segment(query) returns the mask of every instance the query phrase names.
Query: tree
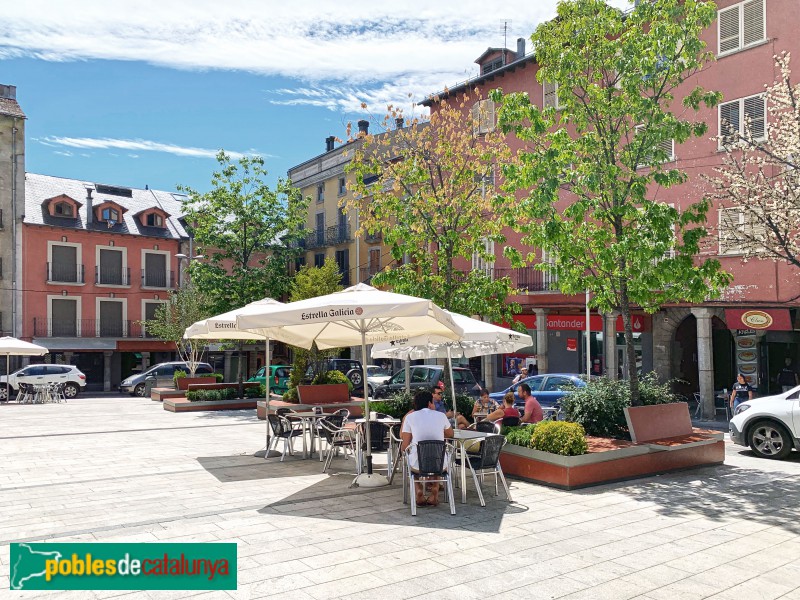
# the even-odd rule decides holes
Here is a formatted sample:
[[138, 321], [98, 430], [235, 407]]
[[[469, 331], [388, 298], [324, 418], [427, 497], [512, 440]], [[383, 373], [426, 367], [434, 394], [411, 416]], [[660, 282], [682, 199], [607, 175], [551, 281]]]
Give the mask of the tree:
[[[313, 267], [305, 264], [295, 276], [290, 287], [290, 298], [292, 302], [328, 294], [343, 289], [340, 284], [342, 276], [336, 262], [329, 257], [325, 261], [323, 267]], [[294, 360], [290, 377], [288, 394], [296, 399], [297, 387], [303, 382], [308, 366], [318, 364], [327, 357], [335, 355], [338, 351], [334, 350], [319, 351], [315, 343], [310, 350], [296, 348], [294, 354]]]
[[730, 142], [724, 145], [726, 152], [723, 164], [717, 171], [718, 175], [708, 178], [714, 189], [713, 197], [724, 202], [733, 210], [725, 210], [719, 226], [722, 237], [742, 252], [745, 258], [769, 259], [787, 262], [800, 269], [800, 84], [792, 85], [789, 53], [774, 57], [780, 77], [766, 90], [765, 99], [769, 125], [764, 136], [765, 123], [748, 121], [741, 130], [736, 124], [723, 122], [723, 133]]
[[[296, 243], [306, 217], [306, 202], [288, 180], [279, 179], [273, 191], [264, 180], [267, 175], [262, 157], [242, 157], [236, 164], [222, 150], [217, 156], [220, 169], [212, 174], [212, 190], [202, 194], [186, 186], [178, 187], [189, 195], [184, 205], [185, 219], [197, 245], [205, 253], [204, 260], [192, 261], [189, 268], [193, 284], [205, 293], [214, 314], [230, 311], [265, 297], [278, 298], [286, 296], [289, 288], [288, 262], [298, 255], [300, 244]], [[238, 377], [241, 392], [243, 373], [243, 360], [238, 360]], [[241, 358], [241, 342], [238, 347]]]
[[[557, 18], [539, 26], [532, 36], [533, 50], [540, 65], [537, 77], [544, 85], [547, 107], [539, 108], [525, 95], [493, 92], [493, 99], [503, 102], [499, 119], [503, 131], [512, 132], [525, 144], [516, 163], [503, 168], [507, 191], [529, 191], [509, 225], [524, 224], [525, 242], [545, 250], [551, 259], [537, 266], [556, 275], [560, 289], [569, 295], [591, 291], [590, 305], [606, 312], [617, 310], [623, 317], [632, 404], [640, 403], [631, 317], [633, 305], [652, 313], [665, 303], [679, 301], [700, 302], [717, 296], [730, 279], [716, 260], [698, 260], [699, 243], [707, 234], [704, 224], [709, 205], [707, 199], [679, 210], [655, 199], [658, 187], [666, 188], [686, 182], [686, 173], [666, 166], [673, 145], [706, 133], [707, 124], [685, 118], [685, 112], [717, 104], [720, 94], [696, 88], [685, 94], [680, 115], [671, 111], [678, 88], [711, 58], [699, 36], [716, 18], [715, 4], [694, 0], [655, 0], [639, 3], [626, 14], [599, 0], [566, 0], [559, 4]], [[535, 256], [512, 253], [514, 261], [535, 260]]]
[[194, 375], [197, 364], [200, 360], [205, 342], [201, 340], [184, 340], [184, 331], [191, 325], [210, 316], [207, 296], [191, 283], [179, 289], [169, 292], [168, 300], [156, 309], [153, 320], [139, 322], [148, 334], [166, 341], [175, 343], [180, 358], [189, 365], [190, 377]]
[[376, 285], [387, 285], [397, 292], [431, 299], [444, 308], [471, 315], [478, 314], [496, 321], [511, 320], [515, 307], [505, 301], [514, 290], [508, 278], [494, 279], [483, 271], [460, 272], [456, 267], [457, 260], [471, 261], [475, 255], [486, 261], [494, 261], [494, 255], [486, 244], [504, 242], [501, 223], [492, 210], [491, 201], [496, 191], [496, 171], [500, 164], [510, 161], [510, 151], [502, 135], [493, 128], [493, 108], [475, 92], [468, 91], [455, 100], [435, 99], [431, 116], [428, 120], [414, 119], [406, 126], [389, 131], [387, 125], [402, 118], [402, 112], [390, 106], [382, 123], [383, 133], [367, 135], [355, 142], [356, 149], [346, 170], [356, 176], [350, 185], [352, 197], [344, 201], [344, 209], [359, 211], [359, 233], [382, 233], [394, 260], [402, 265], [379, 273], [373, 280]]

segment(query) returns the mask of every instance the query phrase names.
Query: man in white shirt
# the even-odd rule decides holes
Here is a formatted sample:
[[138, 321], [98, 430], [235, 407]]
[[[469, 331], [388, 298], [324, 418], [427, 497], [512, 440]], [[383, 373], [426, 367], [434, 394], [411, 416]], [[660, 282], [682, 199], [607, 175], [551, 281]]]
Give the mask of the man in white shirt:
[[[432, 394], [426, 390], [415, 393], [414, 400], [414, 411], [405, 416], [401, 429], [401, 451], [405, 451], [408, 446], [421, 441], [432, 440], [444, 441], [444, 438], [453, 438], [453, 428], [448, 418], [442, 413], [435, 410]], [[424, 481], [416, 481], [416, 501], [419, 506], [431, 505], [436, 506], [439, 502], [438, 497], [439, 487], [434, 485], [429, 497], [426, 497]], [[419, 468], [416, 448], [412, 448], [409, 457], [409, 466], [413, 471]]]

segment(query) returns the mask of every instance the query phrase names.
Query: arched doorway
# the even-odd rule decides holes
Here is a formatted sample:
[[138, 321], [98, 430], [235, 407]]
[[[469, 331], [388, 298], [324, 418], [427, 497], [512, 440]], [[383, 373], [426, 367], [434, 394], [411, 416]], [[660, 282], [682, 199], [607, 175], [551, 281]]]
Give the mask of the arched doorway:
[[697, 356], [697, 327], [696, 318], [690, 314], [684, 318], [675, 330], [674, 342], [672, 346], [671, 368], [672, 376], [678, 380], [674, 387], [676, 392], [691, 399], [693, 393], [699, 391], [699, 376]]

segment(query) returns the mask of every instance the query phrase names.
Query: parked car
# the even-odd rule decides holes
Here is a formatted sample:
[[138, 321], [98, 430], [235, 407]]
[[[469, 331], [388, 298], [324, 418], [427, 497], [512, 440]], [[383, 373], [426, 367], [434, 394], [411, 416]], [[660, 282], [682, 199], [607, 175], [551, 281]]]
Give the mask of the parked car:
[[[174, 387], [174, 373], [177, 371], [183, 371], [188, 374], [190, 370], [187, 362], [183, 361], [170, 362], [160, 363], [139, 374], [132, 375], [121, 382], [119, 391], [141, 397], [145, 395], [145, 379], [150, 376], [155, 377], [154, 387]], [[197, 363], [195, 374], [197, 376], [209, 375], [214, 372], [213, 368], [207, 363]]]
[[[421, 388], [430, 388], [444, 380], [444, 365], [412, 365], [409, 370], [410, 376], [410, 388], [412, 392]], [[457, 367], [453, 368], [453, 376], [456, 392], [468, 394], [477, 398], [480, 393], [481, 388], [475, 379], [474, 374], [468, 368]], [[375, 388], [374, 398], [385, 398], [395, 393], [405, 390], [405, 369], [401, 369], [382, 385]]]
[[72, 398], [85, 389], [86, 385], [86, 375], [73, 365], [37, 364], [28, 366], [11, 373], [8, 377], [0, 375], [0, 401], [7, 401], [6, 378], [12, 391], [19, 391], [19, 384], [36, 384], [59, 383], [65, 384], [64, 391], [65, 398]]
[[502, 391], [491, 393], [489, 397], [501, 404], [504, 395], [510, 391], [515, 394], [515, 408], [524, 409], [524, 403], [517, 393], [518, 387], [523, 383], [527, 383], [530, 387], [533, 395], [543, 407], [556, 407], [562, 397], [570, 393], [577, 387], [586, 387], [585, 375], [563, 373], [554, 373], [533, 376], [526, 378]]
[[775, 395], [752, 399], [739, 404], [729, 426], [731, 440], [736, 444], [750, 447], [758, 457], [774, 459], [783, 459], [789, 456], [793, 447], [800, 449], [800, 387], [796, 387], [788, 391]]
[[[288, 385], [292, 367], [283, 365], [270, 365], [270, 393], [283, 394], [288, 391]], [[265, 379], [266, 367], [262, 366], [253, 377], [248, 380], [250, 382], [257, 382], [261, 384], [265, 384]]]
[[346, 375], [353, 385], [354, 394], [358, 390], [363, 389], [363, 373], [362, 364], [359, 360], [339, 358], [329, 358], [319, 362], [309, 365], [303, 380], [305, 384], [310, 384], [319, 372], [324, 372], [336, 370]]
[[375, 390], [387, 380], [391, 377], [391, 373], [382, 367], [377, 365], [367, 365], [367, 371], [368, 389], [370, 396], [374, 396]]

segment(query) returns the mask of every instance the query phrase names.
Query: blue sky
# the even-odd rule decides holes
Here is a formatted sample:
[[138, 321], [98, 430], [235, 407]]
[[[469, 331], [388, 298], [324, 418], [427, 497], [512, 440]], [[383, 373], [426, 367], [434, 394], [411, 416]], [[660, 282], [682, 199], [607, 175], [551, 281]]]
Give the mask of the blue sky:
[[[478, 73], [472, 61], [488, 47], [503, 45], [503, 24], [508, 20], [508, 47], [515, 48], [517, 37], [528, 37], [538, 23], [555, 15], [555, 0], [504, 2], [501, 13], [479, 1], [427, 3], [397, 2], [307, 0], [302, 3], [198, 0], [177, 2], [167, 0], [108, 3], [97, 0], [6, 2], [0, 22], [0, 83], [17, 85], [17, 98], [26, 114], [26, 170], [33, 172], [127, 186], [174, 190], [178, 183], [206, 191], [215, 164], [214, 155], [221, 147], [232, 153], [264, 155], [271, 179], [285, 176], [287, 169], [324, 151], [325, 136], [345, 137], [346, 123], [366, 116], [360, 105], [362, 101], [379, 117], [389, 102], [411, 108], [409, 103]], [[613, 5], [626, 6], [625, 0], [613, 0]]]

